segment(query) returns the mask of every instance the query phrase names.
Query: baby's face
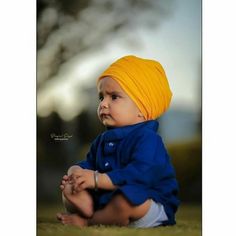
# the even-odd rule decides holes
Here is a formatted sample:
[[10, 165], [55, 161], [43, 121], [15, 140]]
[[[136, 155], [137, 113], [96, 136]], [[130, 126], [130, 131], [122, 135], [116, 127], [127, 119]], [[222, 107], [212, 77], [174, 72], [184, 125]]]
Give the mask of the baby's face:
[[142, 122], [145, 120], [141, 113], [136, 105], [124, 91], [118, 83], [110, 77], [104, 77], [99, 81], [98, 86], [98, 92], [100, 101], [97, 112], [100, 120], [105, 126], [110, 127], [119, 127], [129, 125], [131, 125]]

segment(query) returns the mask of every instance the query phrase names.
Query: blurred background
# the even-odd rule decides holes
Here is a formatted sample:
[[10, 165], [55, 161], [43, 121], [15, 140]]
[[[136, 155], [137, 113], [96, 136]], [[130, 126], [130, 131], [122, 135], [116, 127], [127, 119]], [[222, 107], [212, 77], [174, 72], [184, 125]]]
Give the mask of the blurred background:
[[175, 168], [180, 187], [180, 192], [179, 196], [182, 202], [196, 202], [201, 203], [202, 177], [201, 106], [201, 0], [68, 0], [37, 0], [37, 199], [38, 203], [49, 202], [61, 202], [61, 196], [59, 186], [61, 178], [69, 167], [77, 161], [85, 158], [91, 142], [99, 133], [105, 130], [97, 119], [96, 110], [98, 99], [96, 91], [96, 80], [100, 73], [115, 60], [123, 56], [131, 54], [146, 58], [157, 60], [163, 65], [173, 92], [173, 99], [170, 109], [159, 119], [160, 125], [159, 131], [165, 142]]

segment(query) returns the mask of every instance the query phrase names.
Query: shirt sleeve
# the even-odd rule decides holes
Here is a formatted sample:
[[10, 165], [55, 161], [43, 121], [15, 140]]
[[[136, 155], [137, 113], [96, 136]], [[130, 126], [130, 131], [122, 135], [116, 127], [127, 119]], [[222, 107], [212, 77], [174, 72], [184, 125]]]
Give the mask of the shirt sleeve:
[[165, 177], [168, 173], [168, 156], [166, 150], [162, 141], [161, 137], [152, 132], [148, 133], [142, 135], [135, 139], [136, 143], [132, 148], [133, 151], [130, 153], [131, 157], [130, 156], [130, 161], [125, 167], [121, 169], [117, 169], [107, 173], [111, 180], [114, 185], [137, 184], [148, 186], [146, 187], [156, 186], [161, 179]]

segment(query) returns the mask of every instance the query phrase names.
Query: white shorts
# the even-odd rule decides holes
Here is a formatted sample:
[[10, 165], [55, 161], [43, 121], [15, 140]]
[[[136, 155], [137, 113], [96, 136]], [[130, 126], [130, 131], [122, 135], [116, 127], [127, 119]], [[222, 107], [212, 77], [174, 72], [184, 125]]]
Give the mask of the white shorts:
[[128, 227], [143, 228], [155, 227], [161, 225], [163, 221], [169, 220], [165, 212], [163, 205], [155, 202], [151, 199], [151, 204], [149, 209], [147, 213], [141, 218], [137, 220], [130, 223]]

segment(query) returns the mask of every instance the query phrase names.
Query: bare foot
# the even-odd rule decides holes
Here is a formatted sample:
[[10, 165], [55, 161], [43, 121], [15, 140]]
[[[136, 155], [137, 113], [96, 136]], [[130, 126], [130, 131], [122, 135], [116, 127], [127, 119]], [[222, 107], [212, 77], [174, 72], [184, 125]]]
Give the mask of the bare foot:
[[93, 206], [93, 200], [90, 194], [85, 190], [81, 191], [77, 193], [72, 193], [72, 188], [70, 184], [68, 183], [69, 184], [65, 184], [65, 186], [62, 192], [67, 201], [77, 209], [79, 213], [81, 213], [84, 217], [88, 218], [92, 217], [93, 213], [94, 213]]
[[58, 213], [57, 215], [57, 219], [62, 222], [62, 224], [68, 225], [72, 225], [77, 226], [81, 228], [87, 226], [88, 224], [87, 219], [84, 218], [76, 214], [72, 214]]

